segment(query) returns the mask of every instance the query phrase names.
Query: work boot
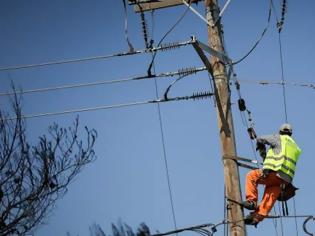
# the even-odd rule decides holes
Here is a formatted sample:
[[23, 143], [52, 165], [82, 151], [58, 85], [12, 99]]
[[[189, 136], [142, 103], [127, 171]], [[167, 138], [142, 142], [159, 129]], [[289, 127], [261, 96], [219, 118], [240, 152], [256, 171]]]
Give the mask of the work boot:
[[241, 206], [249, 210], [255, 210], [257, 209], [257, 205], [256, 202], [249, 200], [245, 201], [244, 200], [241, 204]]
[[247, 225], [252, 225], [256, 227], [257, 227], [258, 223], [263, 220], [263, 216], [260, 215], [255, 212], [251, 212], [250, 214], [245, 217], [244, 222]]

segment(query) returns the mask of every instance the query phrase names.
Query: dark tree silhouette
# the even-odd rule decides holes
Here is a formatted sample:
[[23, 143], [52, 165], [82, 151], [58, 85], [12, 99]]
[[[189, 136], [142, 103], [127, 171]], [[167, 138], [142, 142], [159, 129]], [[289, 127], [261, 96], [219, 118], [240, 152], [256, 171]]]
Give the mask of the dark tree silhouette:
[[95, 130], [90, 130], [85, 126], [84, 142], [78, 138], [78, 117], [71, 127], [65, 128], [59, 127], [56, 123], [48, 128], [48, 134], [40, 136], [37, 145], [31, 145], [28, 141], [26, 133], [26, 124], [21, 111], [20, 97], [15, 94], [11, 100], [11, 107], [14, 112], [15, 118], [10, 118], [9, 113], [0, 109], [0, 236], [13, 235], [24, 235], [33, 231], [44, 219], [52, 209], [57, 199], [61, 198], [67, 191], [67, 186], [82, 169], [87, 164], [91, 162], [95, 159], [95, 154], [93, 148], [97, 135]]
[[[150, 236], [150, 230], [148, 226], [144, 223], [141, 223], [136, 232], [134, 232], [130, 226], [125, 223], [124, 224], [119, 221], [118, 224], [112, 224], [112, 236]], [[94, 224], [89, 228], [90, 234], [90, 236], [106, 236], [106, 235], [102, 229], [98, 224]], [[70, 234], [67, 236], [71, 236]]]

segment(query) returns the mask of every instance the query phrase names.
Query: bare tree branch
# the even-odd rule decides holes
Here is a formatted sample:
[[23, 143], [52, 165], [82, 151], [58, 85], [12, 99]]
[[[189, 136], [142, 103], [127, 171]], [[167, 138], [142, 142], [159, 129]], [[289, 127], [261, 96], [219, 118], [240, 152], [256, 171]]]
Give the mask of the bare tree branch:
[[22, 117], [21, 102], [20, 98], [14, 93], [11, 105], [17, 119], [8, 119], [9, 115], [4, 111], [0, 109], [0, 235], [4, 236], [9, 235], [24, 235], [35, 229], [44, 219], [51, 210], [55, 204], [56, 200], [60, 199], [67, 191], [68, 186], [74, 178], [82, 169], [85, 165], [95, 160], [95, 154], [93, 148], [97, 135], [96, 131], [85, 128], [84, 142], [78, 138], [79, 126], [79, 121], [77, 117], [69, 128], [64, 128], [55, 123], [49, 127], [47, 136], [43, 134], [36, 145], [29, 144], [26, 133], [26, 125], [25, 121]]

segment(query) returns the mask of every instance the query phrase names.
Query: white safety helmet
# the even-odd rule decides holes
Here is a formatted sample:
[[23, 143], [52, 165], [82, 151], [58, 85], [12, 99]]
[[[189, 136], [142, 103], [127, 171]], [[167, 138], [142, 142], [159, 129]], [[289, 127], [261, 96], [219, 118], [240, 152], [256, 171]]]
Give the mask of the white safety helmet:
[[292, 127], [289, 123], [285, 123], [281, 125], [280, 128], [280, 132], [287, 132], [292, 133]]

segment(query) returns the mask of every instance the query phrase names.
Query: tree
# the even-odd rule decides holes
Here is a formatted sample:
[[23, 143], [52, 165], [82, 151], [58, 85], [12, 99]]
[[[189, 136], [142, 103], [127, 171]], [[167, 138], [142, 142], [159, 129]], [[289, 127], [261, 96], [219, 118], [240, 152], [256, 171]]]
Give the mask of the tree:
[[84, 142], [78, 138], [79, 124], [78, 118], [76, 118], [72, 126], [65, 128], [60, 127], [55, 123], [48, 128], [48, 134], [40, 136], [37, 144], [32, 146], [28, 141], [26, 131], [26, 124], [23, 118], [21, 108], [21, 99], [15, 94], [11, 100], [11, 106], [16, 117], [12, 118], [0, 108], [0, 235], [24, 235], [33, 231], [44, 219], [52, 209], [55, 204], [56, 200], [61, 198], [67, 191], [68, 186], [74, 178], [82, 169], [85, 165], [95, 160], [95, 154], [93, 148], [97, 134], [95, 130], [90, 130], [85, 126], [86, 137]]
[[[112, 229], [112, 236], [151, 236], [149, 227], [144, 223], [141, 223], [137, 230], [137, 232], [135, 233], [130, 226], [125, 223], [122, 223], [120, 220], [116, 225], [112, 223], [111, 225]], [[106, 235], [102, 229], [98, 224], [93, 224], [89, 229], [90, 233], [90, 236], [106, 236]], [[71, 236], [70, 233], [69, 236]]]

